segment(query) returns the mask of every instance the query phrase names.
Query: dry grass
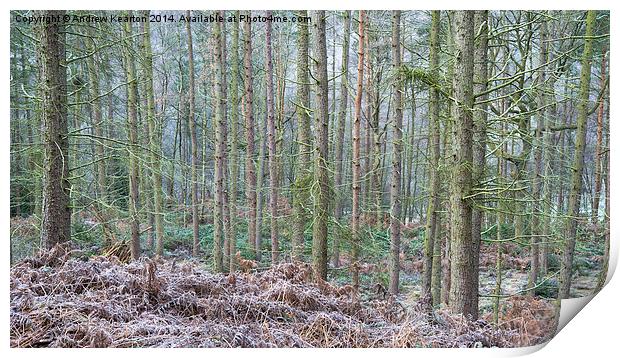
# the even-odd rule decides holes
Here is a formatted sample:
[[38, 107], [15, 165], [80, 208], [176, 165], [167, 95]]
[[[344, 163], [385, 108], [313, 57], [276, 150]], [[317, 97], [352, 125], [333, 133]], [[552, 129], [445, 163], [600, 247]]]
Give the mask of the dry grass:
[[261, 273], [226, 275], [208, 273], [195, 263], [145, 259], [125, 264], [112, 255], [87, 258], [72, 258], [76, 253], [60, 246], [44, 254], [24, 260], [12, 267], [10, 280], [11, 298], [10, 343], [12, 347], [420, 347], [463, 347], [514, 346], [527, 342], [533, 345], [541, 334], [532, 332], [531, 319], [546, 320], [544, 315], [528, 315], [526, 305], [518, 306], [525, 316], [526, 326], [513, 320], [497, 329], [483, 321], [474, 322], [440, 311], [430, 314], [417, 307], [406, 308], [392, 300], [359, 302], [350, 292], [323, 282], [314, 283], [309, 265], [302, 263], [284, 263]]

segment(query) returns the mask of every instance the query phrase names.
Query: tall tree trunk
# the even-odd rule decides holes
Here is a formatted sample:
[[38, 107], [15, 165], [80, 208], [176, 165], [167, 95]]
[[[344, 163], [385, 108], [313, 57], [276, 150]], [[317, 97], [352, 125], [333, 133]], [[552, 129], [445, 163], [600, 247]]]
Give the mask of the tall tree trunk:
[[[223, 190], [222, 194], [223, 212], [222, 218], [224, 231], [223, 252], [224, 250], [223, 261], [223, 270], [229, 269], [230, 251], [230, 242], [233, 235], [233, 231], [230, 218], [229, 191], [229, 186], [230, 180], [228, 180], [229, 171], [228, 158], [228, 125], [227, 114], [228, 104], [227, 91], [228, 87], [227, 82], [227, 58], [226, 21], [221, 21], [219, 25], [221, 55], [218, 62], [221, 73], [221, 82], [219, 98], [219, 108], [221, 115], [221, 134], [222, 138], [221, 145], [221, 149], [223, 181]], [[221, 18], [225, 18], [225, 12], [221, 9], [218, 13]]]
[[262, 109], [260, 112], [262, 116], [262, 120], [259, 124], [260, 138], [260, 145], [258, 162], [257, 189], [257, 212], [256, 245], [257, 249], [256, 254], [256, 260], [260, 262], [262, 253], [261, 249], [262, 245], [263, 207], [265, 196], [263, 195], [265, 176], [265, 163], [267, 160], [267, 126], [266, 95], [263, 101], [261, 101]]
[[584, 48], [581, 63], [580, 85], [574, 158], [571, 167], [571, 187], [569, 193], [568, 211], [567, 213], [568, 217], [565, 236], [566, 237], [561, 266], [559, 295], [557, 296], [561, 299], [569, 298], [571, 285], [572, 267], [576, 238], [581, 196], [585, 146], [587, 128], [588, 106], [591, 72], [593, 36], [596, 16], [596, 12], [592, 10], [588, 10], [586, 20], [586, 31], [584, 39]]
[[[341, 78], [339, 109], [335, 145], [335, 176], [334, 183], [336, 190], [336, 201], [334, 213], [335, 219], [338, 223], [343, 216], [344, 198], [344, 194], [342, 189], [343, 175], [343, 156], [345, 136], [347, 107], [348, 105], [348, 72], [349, 50], [349, 41], [351, 29], [351, 10], [344, 11], [344, 31], [342, 49]], [[335, 233], [334, 238], [333, 253], [332, 260], [334, 267], [340, 266], [340, 235]]]
[[[243, 22], [244, 34], [244, 66], [245, 104], [244, 109], [245, 113], [246, 149], [245, 178], [246, 176], [246, 198], [248, 209], [248, 239], [250, 247], [255, 251], [255, 257], [258, 250], [256, 245], [257, 239], [257, 199], [256, 188], [255, 159], [254, 148], [255, 150], [254, 137], [253, 96], [252, 46], [251, 27], [251, 22], [247, 21]], [[247, 12], [246, 16], [251, 16], [251, 12]]]
[[[71, 232], [71, 219], [69, 171], [68, 154], [67, 98], [67, 81], [65, 43], [65, 25], [61, 22], [42, 23], [38, 29], [40, 51], [38, 52], [40, 68], [40, 80], [42, 84], [42, 116], [44, 151], [44, 171], [41, 240], [42, 244], [48, 249], [57, 244], [70, 241]], [[42, 11], [37, 15], [64, 17], [65, 11]]]
[[472, 144], [473, 122], [472, 113], [473, 109], [474, 29], [474, 11], [454, 11], [455, 40], [455, 66], [453, 84], [453, 95], [454, 99], [453, 108], [454, 117], [453, 130], [453, 164], [450, 186], [451, 220], [451, 274], [450, 307], [453, 312], [464, 315], [476, 321], [478, 315], [476, 302], [478, 298], [477, 287], [473, 288], [474, 276], [474, 260], [471, 251], [474, 244], [472, 236], [472, 205], [470, 197], [472, 189], [472, 171], [473, 157]]
[[[97, 71], [97, 67], [95, 59], [95, 45], [89, 42], [88, 50], [94, 54], [87, 57], [87, 66], [90, 83], [89, 89], [90, 95], [90, 101], [93, 129], [93, 133], [96, 138], [95, 144], [96, 176], [98, 206], [101, 214], [106, 210], [107, 200], [106, 160], [105, 159], [105, 149], [102, 141], [104, 136], [103, 131], [103, 124], [101, 110], [101, 105], [99, 85], [99, 76]], [[89, 29], [89, 36], [94, 36], [92, 29]]]
[[[298, 35], [297, 42], [298, 46], [297, 69], [297, 90], [296, 95], [298, 104], [297, 113], [298, 121], [299, 125], [297, 138], [298, 142], [298, 158], [293, 198], [293, 208], [295, 212], [295, 229], [293, 235], [293, 256], [298, 259], [302, 258], [303, 254], [305, 241], [304, 234], [308, 220], [308, 209], [306, 205], [310, 201], [309, 189], [312, 172], [311, 173], [312, 143], [310, 110], [309, 73], [309, 66], [308, 62], [309, 56], [309, 32], [307, 24], [299, 23], [298, 28]], [[307, 11], [301, 11], [299, 16], [307, 16]]]
[[[599, 221], [599, 207], [601, 192], [602, 173], [604, 169], [603, 166], [603, 154], [602, 150], [603, 134], [604, 95], [600, 96], [597, 120], [597, 132], [596, 153], [595, 164], [594, 195], [592, 209], [592, 223], [597, 225]], [[607, 50], [604, 46], [602, 50], [601, 73], [601, 82], [602, 86], [606, 86], [606, 54]], [[605, 92], [605, 88], [601, 88], [601, 92]]]
[[[442, 261], [445, 261], [445, 266], [442, 270], [444, 281], [442, 287], [442, 299], [445, 304], [449, 306], [450, 298], [452, 271], [452, 258], [451, 254], [452, 248], [451, 237], [453, 229], [452, 224], [452, 218], [453, 214], [450, 209], [450, 193], [448, 192], [446, 199], [443, 204], [447, 213], [447, 231], [446, 238], [441, 241], [445, 241], [444, 257]], [[443, 155], [441, 159], [443, 166], [447, 168], [444, 172], [440, 173], [443, 177], [444, 181], [448, 183], [448, 191], [450, 190], [449, 186], [451, 181], [451, 168], [447, 167], [451, 164], [451, 156], [454, 139], [452, 131], [453, 129], [453, 120], [444, 121], [443, 140]], [[455, 54], [455, 27], [453, 23], [448, 22], [448, 31], [450, 35], [447, 38], [447, 43], [448, 53]], [[454, 81], [455, 66], [454, 62], [448, 66], [447, 80], [449, 84]], [[453, 101], [449, 100], [447, 104], [446, 112], [446, 116], [453, 117]], [[449, 98], [453, 98], [454, 91], [453, 86], [449, 86]]]
[[[153, 84], [153, 58], [149, 22], [143, 22], [144, 42], [144, 71], [146, 78], [147, 114], [147, 118], [150, 135], [149, 147], [150, 151], [152, 174], [153, 196], [156, 244], [155, 249], [156, 255], [163, 256], [163, 241], [164, 237], [163, 218], [163, 202], [162, 187], [161, 164], [160, 159], [161, 155], [162, 135], [155, 114], [155, 104]], [[148, 15], [149, 11], [145, 11], [145, 15]]]
[[365, 16], [364, 10], [359, 10], [358, 31], [359, 36], [358, 45], [358, 51], [357, 80], [354, 115], [352, 129], [352, 220], [351, 224], [352, 238], [352, 282], [355, 289], [359, 291], [359, 269], [358, 260], [361, 243], [360, 222], [360, 198], [362, 181], [361, 176], [361, 159], [360, 155], [361, 125], [361, 119], [364, 72]]
[[[542, 148], [543, 154], [543, 165], [544, 167], [542, 185], [543, 185], [542, 202], [542, 239], [540, 245], [540, 271], [541, 275], [545, 275], [548, 270], [548, 256], [550, 235], [551, 231], [551, 200], [552, 190], [551, 186], [552, 164], [552, 133], [550, 128], [557, 113], [556, 104], [552, 105], [552, 116], [543, 116], [544, 120], [544, 127]], [[551, 95], [545, 94], [545, 96], [549, 96], [555, 103], [554, 85], [555, 81], [553, 77], [547, 83], [543, 84], [543, 91]], [[544, 41], [541, 50], [542, 62], [546, 64], [550, 61], [550, 55], [548, 49], [548, 44]], [[548, 34], [547, 23], [541, 24], [541, 40], [547, 40]]]
[[365, 90], [366, 94], [365, 109], [365, 127], [364, 152], [363, 156], [364, 160], [364, 165], [361, 178], [364, 178], [364, 188], [363, 205], [365, 212], [365, 225], [371, 224], [371, 211], [373, 204], [371, 197], [371, 173], [373, 146], [372, 136], [373, 134], [371, 123], [373, 96], [372, 94], [374, 69], [372, 65], [372, 50], [370, 45], [371, 25], [369, 16], [371, 12], [365, 18], [365, 28], [366, 34], [365, 39], [365, 47], [366, 51], [365, 58], [365, 65], [367, 72]]
[[[231, 236], [229, 239], [229, 271], [234, 273], [237, 264], [235, 258], [236, 246], [236, 236], [237, 232], [235, 219], [237, 214], [237, 198], [239, 174], [238, 151], [238, 105], [239, 101], [238, 97], [239, 55], [238, 57], [239, 39], [239, 22], [235, 21], [233, 25], [232, 38], [232, 49], [231, 92], [231, 149], [229, 158], [230, 160], [230, 172], [231, 176], [230, 185], [229, 206], [230, 216], [229, 220], [231, 228]], [[240, 12], [236, 11], [235, 16], [238, 20]]]
[[329, 131], [328, 96], [327, 55], [325, 29], [325, 11], [313, 11], [312, 16], [313, 21], [312, 26], [313, 31], [312, 36], [314, 48], [313, 53], [316, 77], [316, 97], [315, 102], [318, 107], [315, 116], [315, 168], [316, 191], [314, 195], [314, 213], [312, 253], [314, 273], [323, 279], [327, 279], [327, 243], [329, 212], [329, 198], [328, 155], [328, 135]]
[[[472, 210], [472, 248], [473, 270], [474, 268], [472, 285], [475, 289], [476, 295], [473, 311], [478, 311], [478, 301], [477, 297], [479, 282], [479, 262], [481, 239], [481, 232], [483, 212], [480, 208], [484, 206], [484, 195], [482, 195], [483, 183], [485, 179], [486, 157], [487, 117], [487, 106], [486, 101], [489, 95], [482, 95], [477, 98], [478, 101], [483, 103], [474, 106], [473, 121], [474, 128], [473, 141], [474, 141], [472, 174], [473, 184], [479, 192], [474, 192], [476, 205]], [[488, 72], [488, 11], [476, 11], [474, 15], [475, 28], [478, 32], [475, 45], [474, 54], [474, 94], [480, 94], [486, 92], [487, 88]]]
[[537, 122], [537, 126], [533, 140], [535, 153], [533, 166], [535, 167], [532, 180], [532, 192], [531, 231], [531, 235], [530, 247], [531, 251], [530, 272], [528, 279], [528, 295], [533, 296], [535, 286], [539, 276], [541, 263], [540, 262], [540, 241], [539, 236], [542, 230], [541, 225], [542, 217], [546, 214], [541, 211], [541, 206], [545, 205], [541, 201], [541, 192], [543, 184], [542, 179], [544, 162], [543, 161], [544, 141], [543, 136], [549, 130], [546, 128], [547, 122], [547, 101], [546, 94], [547, 88], [546, 65], [548, 61], [547, 26], [546, 22], [541, 24], [540, 33], [540, 61], [542, 68], [538, 75], [537, 81], [543, 90], [539, 97], [538, 107], [540, 108], [540, 112]]
[[401, 180], [402, 172], [401, 168], [402, 152], [402, 125], [403, 119], [402, 96], [401, 61], [400, 38], [400, 27], [401, 11], [395, 10], [392, 14], [392, 47], [393, 77], [394, 113], [392, 137], [393, 146], [392, 167], [390, 197], [390, 205], [391, 209], [390, 218], [390, 273], [389, 290], [391, 294], [396, 295], [399, 289], [399, 272], [400, 268], [399, 263], [401, 227], [400, 217], [401, 213]]
[[[430, 86], [429, 122], [430, 131], [429, 138], [430, 154], [429, 173], [430, 177], [429, 190], [429, 202], [427, 208], [427, 216], [424, 253], [424, 264], [421, 296], [425, 301], [431, 296], [434, 247], [434, 241], [438, 239], [435, 235], [437, 232], [437, 219], [439, 208], [439, 200], [440, 180], [438, 175], [440, 152], [440, 120], [439, 115], [440, 105], [438, 88]], [[432, 78], [438, 78], [439, 70], [439, 41], [440, 11], [433, 11], [431, 23], [429, 65]]]
[[225, 209], [224, 196], [225, 187], [224, 176], [225, 167], [224, 152], [226, 145], [224, 137], [225, 117], [223, 111], [226, 99], [223, 95], [224, 91], [223, 85], [224, 69], [222, 65], [224, 55], [222, 45], [222, 32], [221, 23], [219, 22], [215, 25], [214, 32], [214, 36], [216, 76], [215, 87], [216, 101], [215, 106], [216, 120], [215, 171], [215, 184], [214, 231], [214, 243], [213, 254], [215, 271], [222, 272], [224, 268], [223, 264], [224, 260], [223, 235], [225, 235], [224, 214]]
[[[189, 115], [188, 120], [191, 139], [191, 194], [192, 216], [193, 241], [192, 254], [196, 258], [199, 254], [199, 226], [198, 207], [199, 203], [198, 198], [198, 148], [195, 119], [195, 90], [193, 46], [192, 39], [192, 34], [190, 22], [186, 20], [187, 42], [188, 47], [189, 87]], [[188, 18], [192, 15], [188, 9], [186, 13]]]
[[[124, 39], [125, 45], [124, 52], [126, 72], [127, 91], [128, 131], [128, 144], [127, 148], [129, 159], [129, 212], [131, 223], [131, 256], [132, 260], [137, 260], [140, 255], [140, 238], [139, 225], [138, 204], [139, 198], [138, 187], [139, 173], [138, 154], [137, 101], [137, 87], [138, 85], [136, 76], [135, 59], [133, 53], [133, 37], [132, 24], [127, 21], [124, 25]], [[125, 14], [131, 17], [131, 10]]]
[[[278, 224], [277, 217], [278, 185], [277, 174], [276, 141], [274, 110], [273, 75], [272, 52], [272, 44], [271, 40], [272, 30], [272, 26], [270, 20], [266, 24], [266, 68], [267, 114], [268, 138], [269, 164], [270, 194], [269, 196], [270, 220], [271, 244], [271, 257], [273, 266], [277, 263], [279, 251], [278, 240]], [[267, 19], [272, 15], [272, 11], [266, 11]]]

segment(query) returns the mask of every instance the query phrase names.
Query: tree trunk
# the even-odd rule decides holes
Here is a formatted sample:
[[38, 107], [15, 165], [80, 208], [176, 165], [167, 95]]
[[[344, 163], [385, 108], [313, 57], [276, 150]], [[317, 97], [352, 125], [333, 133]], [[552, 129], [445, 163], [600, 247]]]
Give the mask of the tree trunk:
[[[163, 255], [163, 242], [164, 238], [163, 217], [163, 206], [162, 185], [161, 166], [160, 159], [161, 155], [162, 135], [155, 114], [155, 103], [153, 85], [153, 59], [150, 32], [150, 24], [147, 22], [143, 22], [144, 42], [144, 49], [145, 53], [144, 64], [144, 71], [146, 78], [147, 114], [147, 118], [150, 135], [150, 151], [152, 171], [153, 201], [156, 240], [155, 251], [157, 256]], [[146, 15], [149, 15], [147, 10]]]
[[[140, 240], [138, 208], [138, 202], [139, 198], [138, 187], [139, 173], [138, 154], [137, 101], [137, 83], [135, 63], [135, 58], [133, 54], [133, 40], [132, 27], [131, 23], [127, 22], [124, 25], [125, 59], [127, 90], [128, 132], [128, 144], [127, 148], [129, 159], [129, 212], [131, 223], [131, 260], [137, 260], [140, 255]], [[131, 17], [131, 10], [125, 14]]]
[[[294, 185], [293, 202], [295, 214], [295, 229], [293, 235], [293, 256], [298, 259], [302, 259], [305, 241], [304, 234], [308, 219], [308, 207], [306, 206], [310, 199], [310, 182], [312, 175], [311, 169], [312, 147], [311, 123], [310, 114], [310, 103], [308, 62], [309, 56], [309, 34], [308, 25], [299, 23], [298, 28], [298, 36], [297, 40], [298, 46], [297, 69], [297, 114], [299, 126], [297, 139], [298, 141], [298, 158], [295, 183]], [[303, 16], [307, 16], [307, 11], [303, 11], [298, 15]]]
[[[244, 34], [244, 66], [245, 104], [244, 109], [245, 113], [246, 149], [245, 178], [246, 176], [246, 198], [248, 209], [248, 241], [256, 256], [257, 248], [256, 244], [257, 240], [257, 200], [256, 187], [255, 158], [254, 149], [255, 151], [254, 136], [253, 97], [252, 46], [251, 29], [251, 22], [247, 21], [243, 22]], [[248, 11], [247, 16], [251, 16], [251, 12]]]
[[[592, 209], [592, 224], [597, 225], [599, 221], [599, 207], [601, 192], [602, 173], [604, 169], [603, 166], [603, 154], [602, 150], [603, 132], [604, 97], [604, 95], [600, 97], [597, 119], [597, 132], [596, 153], [595, 164], [594, 195]], [[606, 86], [606, 54], [607, 50], [604, 46], [602, 50], [601, 73], [601, 82], [602, 86]], [[605, 88], [601, 88], [601, 91], [605, 92]]]
[[[487, 106], [484, 102], [488, 99], [488, 95], [483, 95], [476, 99], [484, 103], [474, 106], [473, 119], [474, 128], [473, 141], [474, 141], [472, 174], [473, 184], [479, 190], [483, 190], [483, 183], [485, 179], [487, 122]], [[474, 94], [484, 93], [487, 89], [488, 69], [488, 11], [475, 11], [474, 16], [475, 28], [479, 33], [475, 43], [474, 56]], [[479, 262], [481, 239], [481, 232], [483, 212], [481, 208], [484, 206], [484, 195], [474, 192], [476, 205], [472, 210], [472, 240], [473, 278], [472, 286], [475, 290], [476, 294], [473, 311], [478, 311], [478, 301], [477, 297], [479, 282]]]
[[[277, 263], [279, 251], [278, 240], [278, 231], [277, 210], [278, 192], [277, 169], [276, 148], [274, 108], [273, 77], [272, 50], [271, 36], [272, 34], [272, 25], [269, 20], [266, 24], [266, 72], [267, 110], [268, 144], [269, 162], [270, 196], [269, 194], [270, 222], [271, 244], [271, 252], [272, 266]], [[268, 19], [271, 16], [272, 12], [267, 10], [266, 15]]]
[[[233, 25], [232, 38], [231, 94], [231, 134], [230, 167], [231, 181], [230, 179], [229, 207], [230, 215], [229, 220], [231, 229], [229, 241], [229, 272], [235, 272], [237, 264], [235, 259], [236, 247], [236, 236], [237, 232], [236, 228], [237, 202], [238, 182], [239, 178], [238, 147], [238, 105], [239, 101], [238, 96], [239, 57], [238, 55], [239, 41], [239, 22], [235, 21]], [[238, 20], [240, 11], [236, 11], [235, 16]]]
[[[342, 190], [343, 174], [343, 155], [345, 138], [346, 120], [348, 101], [348, 72], [349, 50], [349, 41], [351, 29], [351, 11], [348, 10], [344, 12], [344, 34], [342, 48], [341, 79], [340, 98], [336, 137], [335, 144], [335, 176], [334, 183], [336, 190], [336, 201], [334, 213], [336, 222], [340, 222], [343, 214], [344, 200], [344, 194]], [[335, 233], [332, 260], [334, 267], [340, 266], [340, 235]]]
[[330, 193], [328, 171], [328, 129], [329, 125], [328, 102], [328, 95], [327, 56], [325, 30], [325, 11], [313, 11], [312, 17], [313, 21], [312, 26], [313, 31], [312, 35], [314, 48], [313, 54], [315, 66], [316, 80], [316, 97], [315, 102], [318, 107], [315, 116], [315, 169], [316, 191], [314, 195], [314, 213], [312, 253], [314, 273], [323, 279], [327, 279], [327, 243]]
[[560, 278], [559, 299], [569, 298], [570, 294], [572, 270], [573, 259], [576, 240], [582, 185], [582, 178], [584, 162], [584, 157], [587, 126], [589, 91], [591, 75], [592, 49], [594, 28], [596, 15], [594, 10], [587, 11], [585, 41], [581, 64], [580, 84], [577, 123], [577, 128], [575, 140], [575, 149], [573, 161], [571, 168], [571, 187], [569, 192], [568, 213], [567, 211], [568, 218], [565, 236], [566, 238], [561, 265]]
[[[42, 117], [44, 152], [45, 156], [43, 193], [41, 241], [45, 247], [49, 249], [60, 243], [69, 242], [71, 235], [71, 219], [69, 171], [69, 166], [66, 160], [68, 156], [67, 96], [65, 38], [65, 28], [63, 22], [53, 22], [40, 25], [38, 31], [40, 48], [39, 54], [40, 74], [40, 80], [44, 85], [42, 89]], [[64, 17], [65, 11], [42, 11], [38, 15]]]
[[225, 120], [224, 108], [226, 99], [223, 95], [225, 91], [223, 83], [224, 71], [222, 64], [224, 54], [222, 46], [222, 31], [221, 24], [219, 21], [215, 26], [214, 30], [215, 62], [216, 70], [215, 93], [216, 97], [215, 110], [216, 133], [215, 156], [215, 185], [214, 230], [214, 246], [213, 250], [214, 262], [214, 267], [217, 272], [223, 272], [224, 266], [224, 257], [223, 236], [225, 232], [224, 214], [225, 208], [224, 196], [225, 186], [224, 178], [225, 164], [224, 153], [226, 146], [224, 135], [226, 125]]
[[[424, 253], [424, 264], [421, 296], [425, 301], [431, 296], [433, 264], [433, 259], [435, 248], [434, 241], [438, 239], [435, 235], [437, 232], [437, 219], [439, 208], [439, 198], [440, 182], [438, 170], [439, 166], [440, 150], [440, 122], [439, 113], [440, 107], [439, 96], [439, 92], [436, 87], [430, 86], [429, 123], [430, 131], [429, 138], [430, 154], [429, 173], [430, 177], [429, 190], [429, 202], [427, 208], [427, 216]], [[430, 52], [429, 56], [430, 60], [430, 73], [432, 78], [438, 78], [439, 72], [439, 43], [440, 11], [433, 11], [430, 36]]]
[[478, 315], [476, 302], [478, 298], [477, 287], [473, 288], [475, 270], [473, 257], [471, 251], [474, 244], [472, 234], [472, 203], [470, 197], [472, 189], [472, 164], [473, 159], [472, 144], [473, 122], [472, 113], [473, 109], [474, 29], [474, 11], [454, 11], [455, 35], [455, 66], [453, 84], [453, 112], [454, 116], [453, 131], [452, 175], [450, 183], [451, 227], [451, 274], [450, 307], [453, 312], [464, 315], [471, 319], [476, 320]]
[[352, 128], [352, 220], [351, 224], [352, 238], [352, 265], [351, 269], [352, 273], [352, 282], [355, 289], [359, 291], [359, 267], [358, 260], [361, 240], [360, 225], [360, 199], [362, 179], [361, 178], [360, 147], [361, 133], [361, 107], [363, 91], [364, 69], [364, 50], [365, 36], [364, 32], [365, 20], [365, 14], [363, 10], [359, 10], [359, 21], [358, 31], [359, 35], [358, 48], [357, 83], [355, 102], [355, 110]]
[[[189, 20], [186, 24], [188, 52], [189, 82], [189, 115], [188, 120], [191, 139], [191, 194], [192, 216], [193, 241], [192, 252], [193, 257], [198, 257], [199, 253], [199, 239], [198, 235], [199, 229], [198, 204], [199, 206], [198, 197], [198, 148], [195, 119], [195, 95], [194, 64], [191, 26]], [[192, 15], [188, 9], [186, 13], [188, 18]]]
[[401, 11], [395, 10], [392, 14], [392, 54], [394, 83], [393, 81], [394, 107], [393, 131], [392, 136], [393, 146], [392, 167], [390, 197], [390, 275], [389, 290], [391, 294], [396, 295], [399, 289], [399, 272], [400, 268], [399, 264], [401, 225], [400, 219], [401, 211], [401, 178], [402, 172], [401, 168], [402, 152], [402, 124], [403, 120], [402, 97], [401, 61], [400, 38], [400, 25]]

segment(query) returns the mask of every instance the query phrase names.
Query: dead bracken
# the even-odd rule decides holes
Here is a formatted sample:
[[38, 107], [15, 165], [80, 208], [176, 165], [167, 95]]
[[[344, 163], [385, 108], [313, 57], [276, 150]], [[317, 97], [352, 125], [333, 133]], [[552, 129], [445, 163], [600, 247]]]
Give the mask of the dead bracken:
[[[145, 258], [125, 265], [114, 256], [80, 257], [78, 252], [59, 246], [51, 250], [21, 261], [11, 268], [10, 285], [10, 347], [493, 347], [509, 347], [537, 344], [548, 338], [553, 331], [554, 308], [544, 301], [520, 297], [501, 315], [508, 321], [497, 328], [483, 320], [473, 322], [440, 310], [430, 315], [418, 306], [405, 308], [399, 302], [388, 300], [373, 300], [361, 302], [325, 282], [320, 285], [313, 283], [310, 267], [304, 263], [283, 263], [260, 273], [213, 274], [201, 269], [197, 263], [189, 261], [179, 263], [169, 260]], [[531, 305], [537, 312], [527, 311]], [[524, 300], [536, 301], [524, 305]], [[514, 317], [514, 312], [525, 318]]]

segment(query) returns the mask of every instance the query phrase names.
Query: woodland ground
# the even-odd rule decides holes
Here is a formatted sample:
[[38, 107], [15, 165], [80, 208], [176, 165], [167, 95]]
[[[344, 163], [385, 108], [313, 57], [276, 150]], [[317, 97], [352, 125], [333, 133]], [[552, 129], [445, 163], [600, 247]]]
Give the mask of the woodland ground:
[[[499, 326], [492, 324], [492, 298], [484, 297], [480, 299], [481, 320], [470, 323], [441, 309], [428, 315], [419, 303], [421, 259], [417, 239], [411, 240], [402, 256], [401, 295], [391, 298], [376, 293], [376, 284], [384, 280], [382, 258], [374, 258], [376, 263], [363, 265], [361, 293], [356, 298], [343, 286], [347, 281], [347, 255], [342, 258], [343, 269], [334, 269], [329, 282], [317, 282], [312, 276], [310, 266], [300, 262], [286, 262], [272, 268], [260, 266], [251, 273], [211, 274], [206, 263], [187, 257], [189, 239], [169, 244], [168, 259], [143, 259], [129, 264], [128, 246], [123, 243], [99, 248], [85, 234], [71, 250], [60, 246], [50, 252], [18, 259], [11, 269], [11, 347], [22, 347], [342, 347], [510, 347], [536, 344], [548, 339], [555, 329], [555, 278], [540, 287], [535, 298], [519, 295], [527, 282], [528, 268], [527, 251], [514, 244], [508, 246], [503, 258], [502, 279], [502, 294], [515, 296], [501, 300]], [[591, 293], [595, 288], [601, 260], [597, 254], [598, 242], [586, 242], [578, 247], [577, 268], [574, 280], [574, 297]], [[481, 257], [481, 295], [492, 293], [495, 286], [495, 254], [491, 247], [483, 245]], [[14, 245], [27, 231], [28, 219], [13, 219], [12, 227]], [[380, 231], [366, 247], [383, 246]], [[551, 269], [555, 269], [556, 261], [551, 260]]]

